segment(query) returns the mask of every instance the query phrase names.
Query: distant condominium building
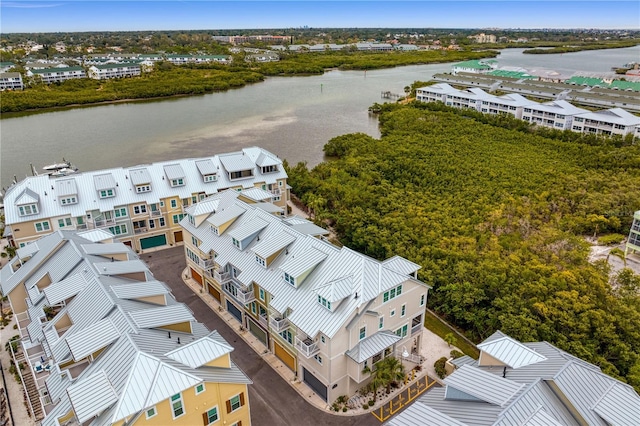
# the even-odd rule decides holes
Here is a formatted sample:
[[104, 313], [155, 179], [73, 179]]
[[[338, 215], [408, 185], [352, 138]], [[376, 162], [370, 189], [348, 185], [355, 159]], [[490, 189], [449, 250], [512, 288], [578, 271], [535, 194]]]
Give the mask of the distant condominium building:
[[141, 250], [183, 243], [183, 234], [179, 222], [184, 217], [186, 207], [196, 204], [208, 196], [229, 188], [238, 191], [247, 191], [247, 197], [274, 203], [285, 209], [288, 197], [287, 176], [280, 158], [256, 146], [236, 152], [205, 157], [167, 161], [124, 168], [117, 168], [78, 173], [61, 177], [42, 175], [28, 177], [8, 188], [4, 196], [6, 235], [14, 246], [21, 247], [59, 229], [106, 229], [135, 250]]
[[593, 112], [587, 112], [575, 116], [571, 130], [588, 134], [607, 135], [618, 135], [623, 136], [635, 133], [640, 123], [640, 117], [634, 115], [621, 108], [613, 108], [611, 109]]
[[4, 72], [0, 74], [0, 90], [23, 90], [24, 87], [21, 74], [17, 72]]
[[497, 68], [497, 61], [492, 59], [485, 60], [484, 58], [479, 60], [470, 60], [455, 64], [452, 67], [452, 74], [455, 75], [461, 72], [477, 74], [483, 74], [493, 70]]
[[107, 63], [109, 64], [93, 65], [89, 68], [88, 74], [89, 78], [101, 80], [107, 79], [129, 77], [137, 76], [141, 75], [141, 67], [139, 64], [129, 63]]
[[634, 218], [626, 245], [625, 252], [625, 256], [629, 254], [640, 254], [640, 210], [635, 212]]
[[103, 230], [86, 231], [56, 231], [17, 251], [17, 256], [0, 270], [1, 293], [7, 296], [17, 321], [19, 337], [14, 360], [24, 366], [20, 372], [25, 389], [26, 403], [33, 421], [44, 426], [77, 425], [199, 425], [204, 424], [251, 425], [247, 385], [252, 381], [229, 359], [233, 348], [215, 331], [211, 332], [195, 319], [187, 306], [176, 301], [165, 284], [156, 280], [146, 266], [131, 249]]
[[42, 82], [47, 83], [61, 82], [72, 79], [86, 78], [85, 70], [79, 66], [72, 67], [45, 68], [41, 69], [32, 69], [27, 71], [27, 76], [39, 78]]
[[574, 117], [579, 114], [583, 114], [588, 112], [588, 110], [576, 107], [566, 101], [560, 100], [548, 102], [541, 104], [534, 103], [524, 106], [523, 110], [522, 119], [533, 124], [560, 130], [571, 130]]
[[247, 330], [290, 369], [323, 400], [331, 403], [341, 395], [352, 395], [368, 383], [372, 376], [367, 368], [390, 355], [409, 363], [419, 364], [424, 317], [429, 286], [417, 280], [418, 265], [397, 255], [381, 262], [345, 247], [337, 247], [326, 240], [327, 231], [300, 217], [281, 217], [279, 209], [267, 203], [245, 202], [242, 193], [227, 191], [216, 194], [185, 210], [186, 216], [181, 223], [185, 236], [185, 253], [189, 275], [227, 311], [237, 320], [238, 326]]

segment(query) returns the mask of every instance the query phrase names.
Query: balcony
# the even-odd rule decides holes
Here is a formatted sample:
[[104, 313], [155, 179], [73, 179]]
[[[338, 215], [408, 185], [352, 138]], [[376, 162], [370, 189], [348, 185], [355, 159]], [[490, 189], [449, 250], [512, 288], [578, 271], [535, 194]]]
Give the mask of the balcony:
[[296, 335], [295, 340], [295, 347], [301, 354], [307, 358], [310, 358], [319, 352], [319, 348], [317, 343], [312, 340], [311, 338], [307, 337], [301, 340]]
[[116, 223], [114, 219], [93, 219], [95, 220], [88, 222], [91, 224], [96, 228], [103, 228], [107, 227], [114, 226]]
[[276, 189], [270, 189], [270, 192], [275, 196], [280, 196], [281, 194], [281, 190], [278, 188], [274, 188]]
[[260, 314], [258, 317], [259, 324], [263, 326], [265, 329], [268, 328], [268, 323], [269, 325], [268, 319], [266, 314]]
[[279, 333], [283, 331], [288, 328], [289, 328], [290, 324], [288, 318], [285, 318], [272, 316], [269, 321], [269, 324], [271, 328], [275, 331]]
[[148, 232], [146, 227], [137, 227], [139, 228], [134, 228], [134, 233], [136, 234], [140, 234]]
[[149, 212], [149, 216], [152, 218], [157, 218], [162, 217], [162, 212], [159, 210], [152, 210]]
[[208, 270], [213, 269], [216, 265], [215, 266], [215, 261], [211, 259], [201, 259], [201, 264], [203, 268], [203, 269]]
[[422, 324], [418, 324], [418, 325], [413, 326], [411, 330], [411, 336], [413, 336], [421, 332], [422, 332], [423, 327]]
[[230, 274], [228, 272], [224, 272], [222, 273], [218, 271], [213, 271], [213, 277], [218, 283], [222, 285], [226, 283], [231, 280]]
[[[247, 289], [240, 289], [239, 287], [235, 297], [238, 301], [246, 305], [250, 303], [255, 300], [255, 295], [253, 290], [253, 286], [251, 286]], [[265, 325], [266, 327], [266, 322]]]

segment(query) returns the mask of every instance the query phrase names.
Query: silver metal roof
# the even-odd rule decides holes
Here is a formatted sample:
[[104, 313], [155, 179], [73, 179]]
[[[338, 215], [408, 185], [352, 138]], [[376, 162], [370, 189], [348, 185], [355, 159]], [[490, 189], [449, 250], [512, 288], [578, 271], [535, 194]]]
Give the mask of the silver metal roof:
[[219, 156], [220, 161], [224, 168], [228, 172], [234, 172], [248, 170], [253, 170], [255, 167], [255, 163], [248, 156], [243, 153], [233, 153], [231, 154], [224, 154]]
[[396, 255], [382, 262], [384, 266], [396, 272], [408, 275], [412, 275], [420, 269], [421, 269], [421, 265], [419, 265], [404, 258], [400, 256]]
[[234, 220], [244, 213], [246, 210], [243, 208], [234, 204], [226, 209], [219, 211], [214, 214], [206, 220], [212, 225], [218, 227], [231, 221]]
[[55, 181], [55, 195], [59, 197], [74, 195], [78, 195], [78, 190], [74, 177], [70, 178]]
[[189, 321], [193, 321], [194, 319], [188, 308], [182, 304], [176, 304], [176, 305], [157, 307], [129, 313], [131, 317], [138, 328], [153, 328]]
[[499, 406], [503, 406], [517, 394], [522, 389], [523, 385], [505, 378], [500, 377], [477, 368], [474, 368], [467, 365], [463, 365], [452, 374], [443, 380], [446, 385], [460, 391], [479, 399]]
[[300, 276], [304, 273], [314, 268], [329, 256], [328, 254], [312, 246], [309, 250], [298, 254], [292, 255], [285, 260], [280, 267], [281, 270], [296, 278]]
[[276, 157], [269, 153], [265, 152], [261, 152], [257, 158], [255, 162], [259, 167], [263, 167], [276, 165], [276, 166], [281, 164], [281, 161]]
[[85, 244], [81, 245], [84, 252], [90, 255], [97, 255], [101, 256], [108, 255], [128, 253], [131, 253], [131, 249], [126, 245], [120, 242], [113, 243], [101, 243]]
[[164, 284], [158, 281], [148, 281], [144, 282], [118, 285], [112, 285], [110, 288], [113, 293], [120, 299], [134, 299], [159, 295], [164, 295], [169, 294], [169, 291]]
[[329, 231], [323, 228], [312, 223], [306, 223], [302, 224], [295, 224], [291, 225], [292, 229], [303, 234], [314, 236], [329, 235]]
[[185, 174], [184, 170], [180, 164], [176, 163], [175, 164], [171, 164], [167, 165], [164, 166], [164, 171], [166, 176], [169, 180], [176, 179], [180, 179], [185, 177]]
[[314, 289], [317, 293], [319, 295], [332, 303], [334, 303], [342, 300], [346, 297], [353, 294], [354, 280], [352, 275], [339, 278], [325, 284], [314, 287]]
[[116, 275], [132, 273], [141, 272], [147, 271], [148, 269], [144, 262], [139, 259], [132, 259], [134, 260], [107, 262], [97, 262], [93, 264], [97, 271], [101, 275]]
[[[37, 203], [39, 202], [39, 195], [33, 191], [29, 188], [25, 188], [16, 198], [14, 202], [15, 205], [21, 205]], [[7, 204], [7, 200], [5, 198], [5, 204]]]
[[348, 350], [345, 354], [358, 363], [361, 363], [375, 355], [382, 352], [387, 348], [392, 346], [399, 341], [403, 339], [394, 333], [387, 330], [383, 330], [365, 338], [356, 344], [352, 349]]
[[295, 241], [296, 237], [293, 235], [286, 232], [282, 232], [274, 235], [270, 238], [266, 238], [256, 244], [253, 248], [253, 252], [257, 255], [265, 259], [266, 259], [272, 255], [279, 252], [289, 245]]
[[118, 398], [104, 371], [101, 370], [86, 378], [81, 381], [77, 381], [66, 389], [75, 413], [76, 417], [80, 423], [84, 423], [116, 402]]
[[614, 383], [598, 402], [594, 405], [593, 410], [610, 425], [632, 425], [640, 420], [640, 397], [636, 394], [632, 388], [625, 386], [621, 386]]
[[224, 355], [228, 354], [234, 349], [230, 345], [217, 341], [207, 336], [175, 349], [165, 354], [167, 357], [179, 362], [192, 368], [197, 368]]
[[538, 353], [512, 338], [507, 336], [490, 342], [480, 343], [477, 347], [483, 352], [502, 362], [508, 366], [515, 369], [546, 360], [544, 356]]
[[254, 204], [255, 206], [256, 207], [261, 209], [269, 213], [273, 214], [276, 213], [281, 214], [285, 213], [283, 208], [269, 202], [259, 202]]
[[38, 252], [39, 248], [36, 240], [35, 242], [28, 244], [23, 247], [21, 247], [16, 250], [16, 254], [19, 259], [24, 260], [24, 259], [32, 256], [36, 253]]
[[77, 235], [90, 241], [95, 242], [109, 241], [113, 239], [114, 235], [108, 231], [104, 229], [92, 229], [94, 230], [79, 231]]
[[272, 193], [257, 187], [250, 187], [252, 188], [242, 190], [239, 195], [246, 197], [252, 200], [257, 202], [262, 201], [271, 201], [274, 195]]
[[147, 168], [140, 168], [136, 169], [133, 169], [129, 171], [130, 178], [133, 185], [137, 185], [150, 184], [152, 181], [151, 176]]
[[403, 411], [390, 419], [385, 425], [388, 426], [416, 426], [420, 425], [425, 426], [466, 426], [465, 424], [418, 401], [417, 401], [408, 409]]
[[207, 159], [203, 160], [195, 161], [195, 164], [198, 170], [202, 176], [211, 175], [213, 175], [217, 173], [217, 168], [210, 159]]
[[79, 273], [76, 273], [60, 281], [53, 283], [42, 290], [45, 296], [48, 304], [51, 306], [60, 303], [77, 294], [86, 287], [87, 282], [83, 275]]
[[261, 219], [258, 218], [255, 220], [247, 223], [240, 227], [237, 227], [227, 233], [229, 236], [239, 241], [243, 241], [247, 238], [258, 233], [262, 230], [267, 227], [268, 223]]
[[115, 326], [109, 318], [105, 318], [88, 326], [82, 330], [66, 338], [66, 341], [74, 360], [78, 361], [86, 357], [116, 340], [120, 336], [121, 332]]
[[112, 189], [115, 190], [116, 186], [116, 181], [112, 173], [105, 173], [101, 174], [95, 175], [93, 177], [95, 189], [97, 191]]

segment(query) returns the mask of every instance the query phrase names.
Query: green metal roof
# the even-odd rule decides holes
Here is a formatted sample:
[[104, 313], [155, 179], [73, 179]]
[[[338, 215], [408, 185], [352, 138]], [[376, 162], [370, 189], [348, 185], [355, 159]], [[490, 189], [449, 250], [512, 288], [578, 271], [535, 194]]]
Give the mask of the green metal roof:
[[608, 87], [608, 84], [603, 81], [601, 78], [574, 76], [564, 82], [570, 84], [582, 85], [587, 86], [593, 86]]
[[456, 67], [461, 67], [477, 69], [483, 70], [487, 70], [493, 68], [488, 64], [493, 64], [498, 62], [495, 60], [470, 60], [468, 61], [461, 62], [454, 65]]
[[505, 77], [519, 79], [536, 79], [537, 77], [528, 74], [524, 72], [516, 71], [498, 70], [494, 70], [486, 74], [501, 77]]
[[76, 67], [63, 67], [53, 68], [39, 69], [35, 69], [31, 70], [33, 74], [42, 74], [54, 72], [59, 72], [80, 71], [84, 71], [83, 67], [78, 66], [74, 66]]
[[640, 82], [634, 82], [618, 80], [614, 80], [609, 87], [613, 89], [625, 90], [640, 91]]

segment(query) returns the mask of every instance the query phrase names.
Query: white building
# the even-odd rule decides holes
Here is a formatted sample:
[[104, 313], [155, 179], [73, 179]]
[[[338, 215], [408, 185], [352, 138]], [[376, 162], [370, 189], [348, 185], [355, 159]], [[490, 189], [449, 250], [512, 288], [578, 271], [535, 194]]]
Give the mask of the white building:
[[24, 87], [21, 74], [17, 72], [7, 72], [5, 73], [0, 73], [0, 90], [23, 90]]
[[572, 130], [579, 132], [590, 134], [607, 135], [617, 135], [624, 136], [631, 133], [637, 133], [640, 125], [640, 117], [634, 115], [620, 108], [613, 108], [611, 109], [594, 112], [588, 112], [576, 115], [573, 121]]
[[507, 94], [499, 97], [492, 96], [491, 98], [482, 100], [481, 112], [492, 114], [506, 113], [515, 117], [521, 120], [524, 107], [537, 103], [531, 101], [519, 94]]
[[522, 119], [530, 123], [560, 130], [571, 130], [574, 116], [588, 112], [588, 110], [576, 107], [566, 101], [560, 100], [540, 104], [532, 103], [523, 107]]
[[129, 77], [137, 76], [141, 75], [141, 68], [139, 64], [127, 63], [117, 63], [115, 64], [92, 65], [89, 69], [89, 78], [102, 80], [107, 79]]
[[85, 70], [81, 67], [77, 66], [78, 67], [64, 67], [56, 68], [34, 69], [27, 71], [27, 76], [31, 77], [34, 76], [40, 78], [45, 83], [61, 82], [72, 79], [86, 78]]

